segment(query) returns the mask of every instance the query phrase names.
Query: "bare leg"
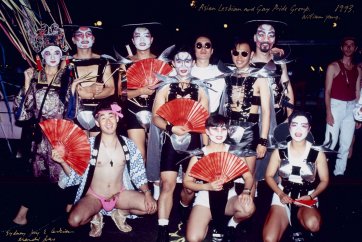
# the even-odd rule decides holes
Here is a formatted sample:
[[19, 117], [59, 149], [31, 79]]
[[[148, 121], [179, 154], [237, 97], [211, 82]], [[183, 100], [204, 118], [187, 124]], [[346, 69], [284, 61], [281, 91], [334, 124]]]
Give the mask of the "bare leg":
[[158, 202], [158, 218], [161, 219], [169, 219], [169, 218], [173, 203], [173, 193], [176, 186], [176, 182], [177, 172], [171, 171], [164, 171], [166, 172], [161, 172], [161, 182], [162, 184], [160, 196]]
[[286, 212], [284, 207], [276, 205], [272, 205], [267, 217], [263, 230], [263, 241], [266, 242], [275, 242], [280, 241], [281, 238], [284, 232], [288, 225], [288, 220]]
[[233, 196], [235, 197], [230, 198], [227, 203], [226, 205], [225, 212], [226, 215], [231, 215], [236, 223], [239, 223], [251, 217], [255, 210], [255, 206], [252, 200], [249, 204], [243, 204], [239, 201], [238, 196]]
[[319, 211], [315, 208], [300, 207], [298, 211], [298, 218], [300, 222], [303, 226], [306, 229], [312, 232], [318, 232], [320, 228], [321, 221], [321, 217]]
[[78, 227], [87, 223], [92, 219], [92, 217], [100, 211], [102, 207], [101, 202], [96, 198], [91, 195], [87, 195], [81, 199], [73, 208], [69, 216], [68, 221], [71, 227]]
[[187, 230], [186, 235], [187, 241], [192, 242], [197, 242], [202, 241], [205, 239], [208, 229], [208, 225], [211, 219], [211, 213], [209, 208], [203, 206], [197, 205], [192, 208], [192, 209], [189, 220], [187, 226]]
[[21, 206], [16, 216], [13, 220], [14, 223], [21, 225], [26, 225], [27, 223], [27, 214], [29, 209], [26, 207], [22, 205]]

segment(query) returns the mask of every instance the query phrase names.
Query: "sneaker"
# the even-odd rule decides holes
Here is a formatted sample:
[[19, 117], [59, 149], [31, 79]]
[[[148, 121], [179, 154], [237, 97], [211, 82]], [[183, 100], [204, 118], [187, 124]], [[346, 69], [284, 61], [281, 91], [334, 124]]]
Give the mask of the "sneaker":
[[126, 216], [123, 215], [119, 209], [116, 209], [112, 211], [111, 216], [112, 219], [119, 230], [123, 232], [127, 233], [131, 231], [132, 231], [132, 227], [126, 223]]
[[305, 240], [303, 236], [302, 232], [294, 232], [292, 235], [292, 241], [295, 242], [304, 242]]
[[212, 242], [221, 242], [223, 240], [224, 234], [219, 231], [218, 231], [215, 227], [212, 232]]
[[159, 224], [158, 229], [157, 242], [168, 242], [170, 241], [169, 238], [168, 226], [160, 226]]
[[102, 233], [102, 231], [104, 224], [103, 219], [103, 215], [101, 213], [97, 213], [99, 214], [94, 215], [91, 221], [90, 222], [91, 231], [89, 232], [89, 236], [92, 237], [100, 237]]

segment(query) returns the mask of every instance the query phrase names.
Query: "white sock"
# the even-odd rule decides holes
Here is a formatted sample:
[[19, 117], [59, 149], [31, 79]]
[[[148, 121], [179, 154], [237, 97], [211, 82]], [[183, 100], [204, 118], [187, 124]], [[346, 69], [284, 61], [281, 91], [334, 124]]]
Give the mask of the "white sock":
[[185, 205], [181, 202], [183, 201], [180, 201], [180, 205], [185, 208], [189, 207], [187, 206], [189, 205]]
[[163, 226], [167, 226], [169, 223], [169, 219], [158, 219], [158, 225]]
[[229, 221], [228, 223], [228, 227], [232, 227], [237, 228], [235, 227], [239, 224], [237, 223], [236, 223], [234, 219], [233, 220], [233, 216]]
[[157, 184], [153, 183], [154, 192], [153, 193], [153, 197], [155, 200], [159, 200], [158, 199], [160, 195], [160, 188], [159, 184]]

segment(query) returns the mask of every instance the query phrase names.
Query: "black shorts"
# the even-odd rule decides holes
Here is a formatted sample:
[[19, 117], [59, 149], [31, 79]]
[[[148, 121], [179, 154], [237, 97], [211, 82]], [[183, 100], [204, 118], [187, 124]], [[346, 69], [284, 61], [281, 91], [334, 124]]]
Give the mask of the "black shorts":
[[[189, 155], [187, 154], [181, 154], [174, 150], [169, 136], [167, 134], [165, 142], [162, 147], [161, 155], [160, 170], [161, 172], [166, 171], [173, 171], [178, 172], [179, 168], [179, 165], [182, 165], [182, 169], [184, 173], [188, 167], [189, 161], [191, 158], [183, 160], [181, 163], [177, 164], [177, 163]], [[190, 133], [191, 135], [191, 141], [189, 145], [187, 150], [193, 150], [199, 148], [201, 148], [201, 138], [200, 134], [196, 133]]]
[[127, 129], [144, 129], [140, 124], [135, 114], [140, 111], [146, 110], [152, 112], [152, 109], [153, 99], [147, 98], [148, 99], [142, 98], [134, 98], [138, 101], [137, 102], [141, 104], [141, 106], [137, 105], [133, 101], [127, 100], [127, 108], [125, 114]]

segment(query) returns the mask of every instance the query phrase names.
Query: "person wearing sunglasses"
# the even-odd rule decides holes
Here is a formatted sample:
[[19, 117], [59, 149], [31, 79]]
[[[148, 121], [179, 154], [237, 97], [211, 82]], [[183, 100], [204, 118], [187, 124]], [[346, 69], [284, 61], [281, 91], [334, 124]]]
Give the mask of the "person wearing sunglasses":
[[[222, 74], [222, 72], [218, 69], [217, 65], [211, 64], [211, 58], [214, 51], [213, 46], [211, 40], [207, 35], [201, 35], [195, 39], [194, 48], [196, 60], [191, 72], [191, 75], [202, 80], [214, 78]], [[208, 82], [211, 89], [208, 90], [209, 100], [210, 100], [209, 107], [210, 114], [217, 113], [220, 103], [220, 99], [223, 91], [225, 87], [225, 82], [223, 78], [219, 78]]]
[[[256, 158], [263, 158], [267, 150], [270, 115], [270, 93], [266, 78], [258, 78], [250, 75], [250, 61], [254, 53], [251, 49], [250, 44], [244, 40], [240, 39], [235, 42], [231, 52], [230, 50], [232, 60], [235, 66], [234, 72], [225, 78], [226, 86], [220, 107], [220, 114], [229, 118], [228, 134], [229, 138], [227, 142], [235, 147], [234, 150], [237, 150], [239, 156], [244, 157], [251, 173], [254, 174]], [[236, 191], [241, 192], [244, 185], [242, 178], [235, 180]], [[261, 120], [261, 129], [259, 133], [259, 120]], [[254, 195], [255, 190], [253, 186], [252, 191], [252, 195]], [[261, 114], [258, 113], [261, 108]]]

